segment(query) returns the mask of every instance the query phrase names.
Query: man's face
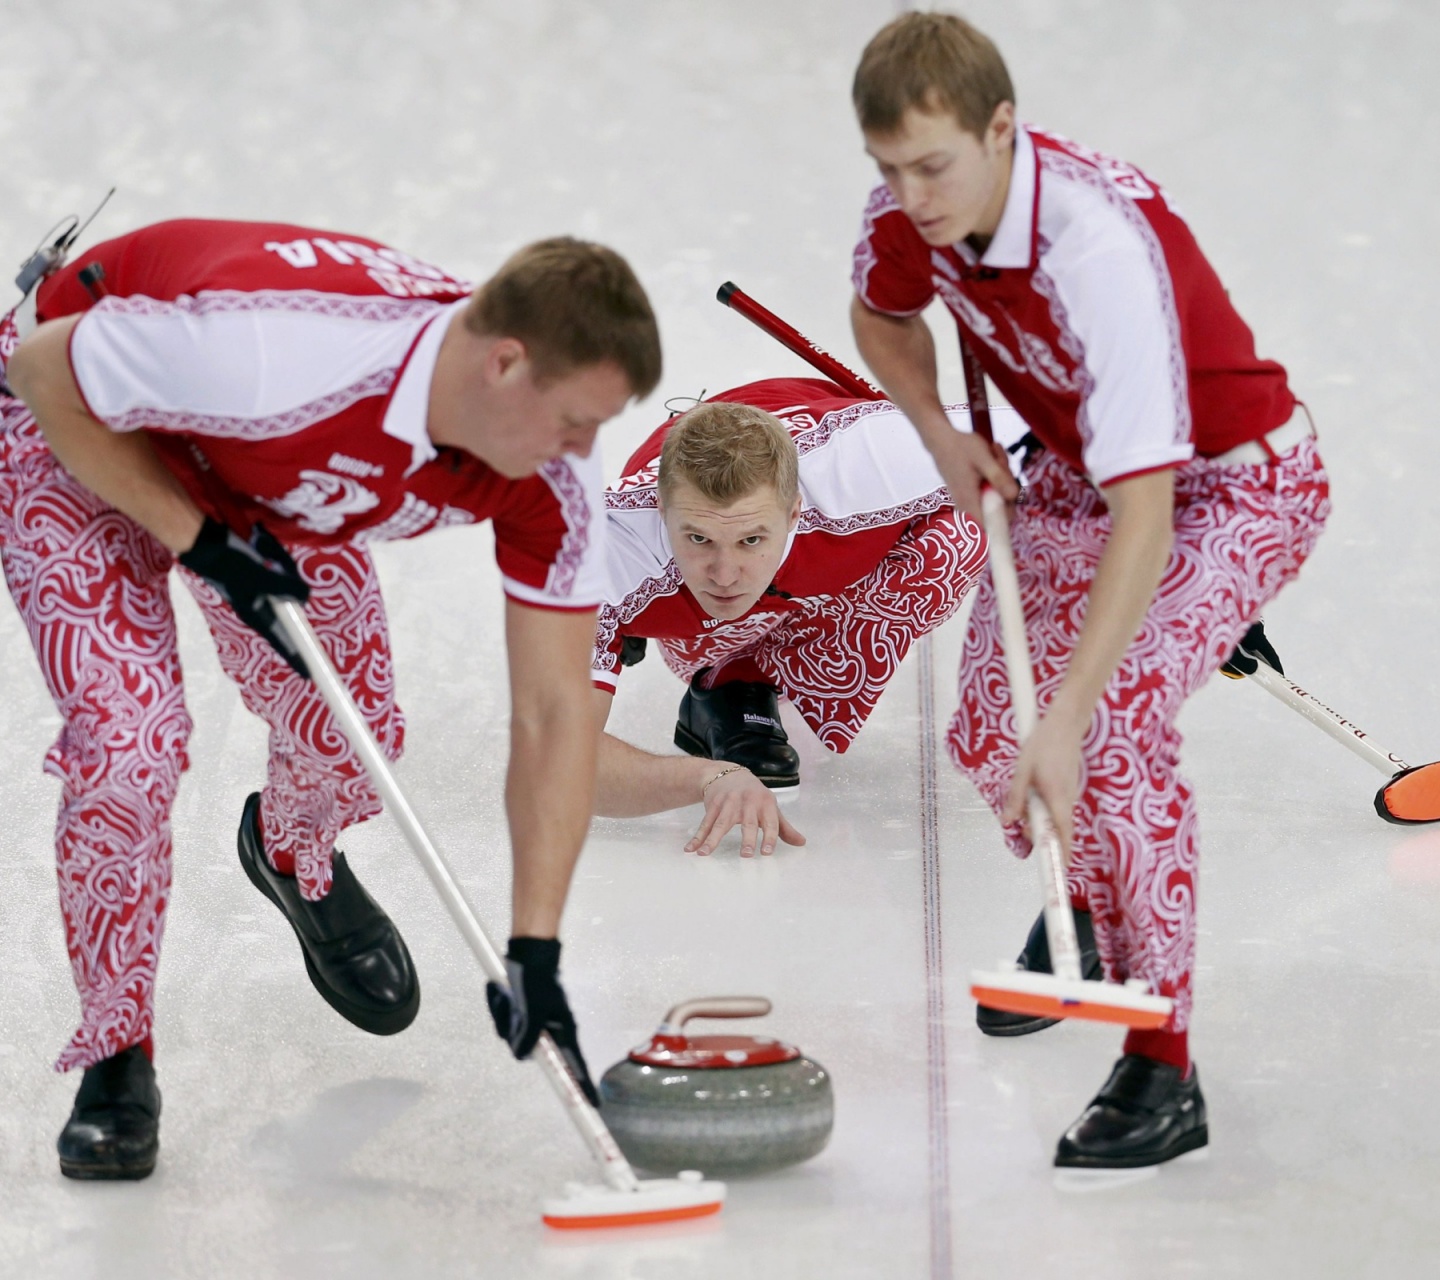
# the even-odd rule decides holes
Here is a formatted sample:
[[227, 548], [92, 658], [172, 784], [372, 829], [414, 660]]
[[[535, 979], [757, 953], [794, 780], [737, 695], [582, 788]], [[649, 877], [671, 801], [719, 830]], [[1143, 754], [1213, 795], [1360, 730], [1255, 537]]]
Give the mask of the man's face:
[[1014, 113], [1012, 104], [1001, 103], [982, 138], [964, 129], [951, 112], [907, 109], [897, 130], [891, 134], [865, 134], [866, 150], [875, 161], [892, 194], [927, 243], [937, 247], [954, 244], [972, 235], [993, 236], [1005, 205], [1014, 135]]
[[678, 481], [664, 504], [662, 513], [677, 566], [686, 585], [700, 604], [714, 618], [731, 621], [744, 615], [760, 598], [771, 583], [785, 553], [787, 537], [799, 516], [800, 504], [798, 496], [788, 508], [768, 484], [728, 506], [718, 508], [687, 481]]
[[537, 380], [531, 362], [522, 345], [512, 339], [501, 339], [479, 373], [484, 383], [483, 394], [475, 398], [476, 411], [466, 414], [459, 432], [465, 438], [449, 441], [476, 455], [507, 478], [516, 479], [531, 475], [546, 463], [566, 453], [589, 456], [601, 424], [620, 413], [633, 392], [623, 370], [611, 363], [584, 366], [553, 378]]

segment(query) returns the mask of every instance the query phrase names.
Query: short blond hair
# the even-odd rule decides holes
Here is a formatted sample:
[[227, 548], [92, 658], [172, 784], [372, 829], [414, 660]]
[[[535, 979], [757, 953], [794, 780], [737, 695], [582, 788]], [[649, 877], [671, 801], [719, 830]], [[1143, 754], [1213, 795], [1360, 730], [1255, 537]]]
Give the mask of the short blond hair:
[[910, 12], [891, 21], [874, 36], [864, 50], [853, 81], [852, 98], [862, 131], [884, 137], [899, 130], [906, 110], [949, 111], [966, 131], [982, 139], [1000, 103], [1015, 103], [1015, 94], [1007, 67], [992, 40], [955, 14]]
[[727, 402], [704, 402], [684, 413], [666, 434], [659, 461], [657, 487], [662, 506], [673, 494], [676, 484], [683, 481], [694, 487], [706, 501], [725, 508], [765, 486], [772, 486], [783, 506], [789, 507], [798, 494], [798, 453], [789, 433], [777, 417], [750, 405]]
[[540, 379], [558, 378], [583, 367], [612, 362], [622, 370], [635, 397], [645, 398], [661, 380], [662, 362], [658, 326], [647, 295], [626, 260], [608, 247], [568, 237], [557, 237], [532, 244], [512, 255], [492, 278], [478, 288], [465, 309], [465, 328], [478, 335], [511, 337], [523, 343]]

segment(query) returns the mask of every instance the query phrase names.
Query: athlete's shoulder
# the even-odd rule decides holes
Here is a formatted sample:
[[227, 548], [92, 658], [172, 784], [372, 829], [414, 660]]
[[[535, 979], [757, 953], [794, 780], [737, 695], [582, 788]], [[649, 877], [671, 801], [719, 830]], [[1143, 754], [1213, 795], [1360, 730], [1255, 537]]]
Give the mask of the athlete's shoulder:
[[1118, 247], [1146, 224], [1163, 238], [1185, 226], [1183, 217], [1165, 190], [1137, 166], [1054, 133], [1031, 128], [1027, 130], [1034, 145], [1040, 178], [1039, 219], [1042, 236], [1053, 242], [1063, 236], [1084, 241], [1112, 239]]
[[96, 263], [103, 269], [107, 292], [118, 297], [140, 296], [166, 302], [207, 293], [341, 295], [453, 301], [466, 297], [471, 287], [438, 267], [365, 236], [319, 230], [290, 223], [207, 219], [175, 219], [151, 224], [92, 247], [43, 286], [36, 305], [43, 316], [85, 309], [91, 299], [76, 284], [79, 270]]

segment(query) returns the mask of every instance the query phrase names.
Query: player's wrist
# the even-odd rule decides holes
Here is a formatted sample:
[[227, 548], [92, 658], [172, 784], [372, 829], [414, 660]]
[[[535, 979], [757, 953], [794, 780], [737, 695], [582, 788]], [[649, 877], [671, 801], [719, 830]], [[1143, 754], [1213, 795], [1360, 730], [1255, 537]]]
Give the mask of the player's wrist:
[[705, 802], [709, 797], [712, 786], [731, 776], [745, 771], [742, 765], [720, 761], [706, 760], [700, 775], [701, 780], [699, 791], [701, 802]]
[[1062, 685], [1042, 717], [1051, 726], [1051, 731], [1072, 739], [1077, 743], [1083, 738], [1091, 720], [1098, 697], [1087, 697], [1082, 691], [1066, 688]]

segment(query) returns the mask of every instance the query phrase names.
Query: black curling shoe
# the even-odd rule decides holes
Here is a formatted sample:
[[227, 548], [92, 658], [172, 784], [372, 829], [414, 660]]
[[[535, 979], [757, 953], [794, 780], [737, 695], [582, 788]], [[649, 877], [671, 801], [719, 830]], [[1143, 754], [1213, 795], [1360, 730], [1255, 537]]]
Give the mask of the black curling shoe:
[[[977, 1004], [976, 1015], [977, 1025], [984, 1034], [995, 1036], [1019, 1036], [1037, 1032], [1053, 1025], [1060, 1020], [1021, 1013], [1014, 1013]], [[1075, 910], [1074, 915], [1082, 976], [1086, 980], [1095, 980], [1101, 976], [1101, 964], [1095, 942], [1090, 912]], [[1017, 963], [1029, 972], [1052, 973], [1043, 910], [1032, 928]]]
[[1205, 1103], [1193, 1063], [1189, 1078], [1182, 1081], [1178, 1067], [1129, 1053], [1120, 1059], [1103, 1088], [1059, 1142], [1054, 1164], [1059, 1167], [1090, 1169], [1128, 1169], [1156, 1165], [1208, 1145]]
[[155, 1167], [159, 1150], [158, 1133], [161, 1099], [153, 1067], [143, 1050], [137, 1044], [86, 1069], [69, 1119], [57, 1140], [60, 1170], [68, 1178], [91, 1180], [139, 1180], [151, 1175]]
[[799, 782], [799, 758], [781, 725], [776, 688], [765, 684], [735, 681], [706, 690], [701, 683], [709, 671], [708, 667], [694, 674], [680, 705], [674, 738], [675, 745], [691, 755], [738, 764], [748, 769], [765, 785], [773, 789], [796, 787]]
[[238, 835], [239, 858], [251, 882], [282, 911], [300, 943], [310, 980], [322, 997], [349, 1022], [376, 1035], [389, 1035], [403, 1030], [414, 1020], [421, 1002], [418, 981], [408, 949], [394, 924], [360, 884], [340, 851], [333, 854], [331, 892], [315, 903], [302, 898], [296, 878], [275, 872], [264, 854], [259, 816], [259, 793], [252, 793], [246, 802]]

